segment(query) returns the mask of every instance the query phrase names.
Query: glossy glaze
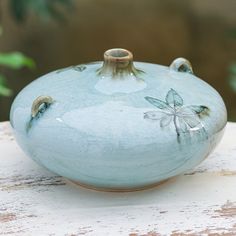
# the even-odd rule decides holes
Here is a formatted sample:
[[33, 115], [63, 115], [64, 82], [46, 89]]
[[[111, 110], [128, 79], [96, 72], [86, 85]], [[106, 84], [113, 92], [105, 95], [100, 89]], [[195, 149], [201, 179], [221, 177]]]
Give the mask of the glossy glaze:
[[[13, 103], [11, 111], [11, 122], [18, 142], [23, 149], [32, 159], [56, 173], [82, 184], [104, 189], [138, 189], [168, 179], [194, 167], [202, 161], [214, 148], [222, 136], [227, 119], [226, 110], [223, 100], [215, 90], [206, 83], [192, 74], [192, 69], [185, 59], [183, 67], [183, 59], [178, 59], [171, 67], [139, 62], [132, 62], [132, 58], [127, 54], [127, 65], [122, 60], [122, 56], [117, 56], [120, 60], [105, 57], [105, 62], [97, 62], [84, 65], [74, 66], [52, 72], [34, 81], [20, 92]], [[50, 105], [43, 103], [38, 106], [38, 111], [34, 118], [31, 114], [33, 102], [40, 96], [49, 96], [54, 100]], [[184, 129], [183, 123], [183, 119], [186, 124]], [[106, 60], [110, 60], [107, 66]], [[189, 108], [194, 106], [195, 110]]]

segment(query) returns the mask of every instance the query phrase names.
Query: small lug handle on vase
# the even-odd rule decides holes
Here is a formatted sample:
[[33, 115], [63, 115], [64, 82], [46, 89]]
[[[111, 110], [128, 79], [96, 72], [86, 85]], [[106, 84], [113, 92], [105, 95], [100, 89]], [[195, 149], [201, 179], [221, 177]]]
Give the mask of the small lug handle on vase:
[[46, 110], [53, 102], [54, 101], [52, 97], [48, 96], [46, 96], [42, 95], [42, 96], [37, 97], [34, 101], [31, 108], [31, 114], [32, 118], [36, 117], [40, 111], [41, 112], [42, 112]]
[[178, 72], [186, 72], [192, 74], [193, 74], [193, 71], [191, 63], [186, 59], [184, 58], [178, 58], [174, 60], [169, 67], [171, 69]]

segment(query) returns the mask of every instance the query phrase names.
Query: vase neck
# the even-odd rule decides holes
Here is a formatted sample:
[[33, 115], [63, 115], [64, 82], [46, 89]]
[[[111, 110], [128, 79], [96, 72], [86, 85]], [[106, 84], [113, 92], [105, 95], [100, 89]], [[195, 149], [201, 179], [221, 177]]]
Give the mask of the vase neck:
[[99, 75], [104, 76], [108, 76], [113, 78], [117, 78], [129, 75], [134, 75], [138, 72], [137, 71], [133, 64], [133, 56], [131, 52], [127, 50], [119, 48], [114, 48], [116, 49], [111, 49], [106, 51], [104, 54], [104, 60], [103, 65], [98, 71]]

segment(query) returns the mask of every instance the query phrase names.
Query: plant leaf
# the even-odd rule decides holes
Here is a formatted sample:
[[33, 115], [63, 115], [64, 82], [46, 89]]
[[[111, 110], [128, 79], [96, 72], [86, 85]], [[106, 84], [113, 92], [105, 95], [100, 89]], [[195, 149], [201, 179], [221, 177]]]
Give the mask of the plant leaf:
[[233, 91], [236, 92], [236, 76], [232, 75], [229, 77], [229, 83]]
[[201, 106], [195, 105], [191, 105], [193, 106], [188, 106], [188, 108], [189, 108], [196, 113], [200, 113], [207, 109], [209, 109], [205, 106], [199, 105]]
[[185, 122], [190, 128], [194, 128], [201, 124], [201, 123], [197, 116], [193, 117], [194, 116], [190, 117], [186, 116], [181, 118], [185, 121]]
[[12, 94], [12, 90], [8, 88], [7, 89], [6, 83], [6, 79], [1, 73], [0, 75], [0, 96], [11, 96]]
[[183, 105], [183, 100], [181, 96], [173, 89], [170, 89], [167, 94], [166, 96], [166, 100], [165, 98], [167, 104], [169, 105], [173, 105], [174, 107], [178, 106], [179, 107]]
[[194, 105], [190, 106], [187, 106], [188, 109], [190, 109], [196, 114], [200, 117], [203, 116], [208, 116], [209, 114], [210, 109], [208, 107], [201, 105]]
[[169, 107], [168, 104], [165, 103], [165, 102], [155, 98], [147, 96], [147, 97], [144, 98], [150, 103], [156, 107], [160, 109], [164, 109]]
[[6, 82], [6, 77], [4, 75], [0, 74], [0, 84], [5, 84]]
[[10, 7], [12, 15], [13, 15], [18, 22], [22, 22], [26, 19], [30, 12], [32, 12], [40, 17], [44, 20], [46, 19], [47, 20], [53, 17], [59, 20], [64, 18], [62, 9], [66, 8], [67, 10], [71, 10], [74, 5], [73, 1], [71, 0], [9, 0]]
[[12, 14], [15, 18], [17, 21], [22, 22], [24, 20], [29, 9], [29, 1], [27, 0], [20, 0], [22, 1], [16, 0], [11, 0], [9, 1], [10, 7], [10, 9]]
[[196, 116], [196, 111], [193, 109], [198, 109], [193, 106], [182, 106], [178, 111], [178, 116], [182, 117], [183, 116]]
[[166, 115], [162, 117], [160, 121], [160, 126], [163, 127], [168, 126], [171, 122], [173, 118], [173, 116], [171, 115]]
[[73, 69], [79, 72], [81, 72], [85, 70], [86, 68], [86, 66], [82, 65], [78, 65], [76, 66], [72, 66]]
[[149, 111], [144, 113], [144, 118], [147, 119], [155, 120], [159, 120], [164, 116], [162, 115], [166, 115], [165, 114], [159, 111]]
[[13, 94], [12, 90], [3, 85], [0, 84], [0, 96], [11, 96]]
[[177, 122], [179, 131], [184, 132], [184, 133], [188, 131], [188, 126], [185, 121], [182, 117], [177, 117]]
[[24, 56], [22, 53], [18, 52], [13, 52], [9, 53], [0, 53], [0, 65], [8, 66], [9, 67], [14, 69], [18, 69], [24, 67], [24, 66], [33, 69], [31, 68], [35, 68], [35, 64], [33, 60], [28, 57]]
[[236, 63], [235, 62], [231, 64], [229, 68], [230, 73], [234, 75], [236, 75]]

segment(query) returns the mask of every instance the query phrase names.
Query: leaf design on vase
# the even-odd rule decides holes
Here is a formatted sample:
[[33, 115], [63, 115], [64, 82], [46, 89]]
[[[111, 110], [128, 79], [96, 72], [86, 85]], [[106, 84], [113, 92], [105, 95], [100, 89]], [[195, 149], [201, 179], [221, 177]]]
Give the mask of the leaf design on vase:
[[56, 73], [60, 73], [66, 71], [70, 69], [72, 69], [78, 72], [81, 72], [85, 70], [86, 68], [86, 66], [84, 65], [73, 65], [75, 66], [71, 66], [57, 70]]
[[84, 65], [75, 65], [77, 66], [72, 66], [72, 69], [77, 70], [75, 71], [81, 72], [85, 70], [86, 68], [86, 66]]
[[165, 128], [163, 127], [169, 126], [173, 122], [177, 135], [179, 136], [183, 133], [191, 132], [191, 131], [204, 129], [204, 128], [200, 120], [209, 114], [210, 109], [208, 107], [201, 105], [192, 105], [184, 106], [184, 102], [182, 98], [174, 89], [170, 89], [165, 97], [165, 101], [155, 98], [148, 96], [144, 98], [150, 103], [157, 108], [157, 110], [149, 111], [144, 113], [144, 118], [147, 119], [157, 121], [158, 119], [160, 123], [160, 127]]
[[171, 106], [172, 104], [175, 107], [182, 106], [183, 104], [183, 99], [181, 97], [175, 90], [171, 89], [171, 91], [170, 89], [166, 96], [166, 103]]

